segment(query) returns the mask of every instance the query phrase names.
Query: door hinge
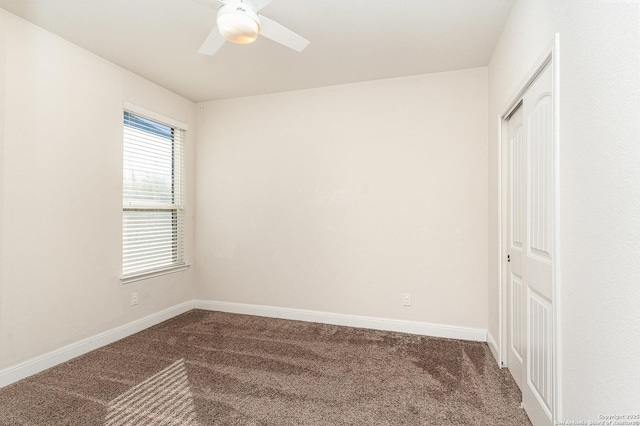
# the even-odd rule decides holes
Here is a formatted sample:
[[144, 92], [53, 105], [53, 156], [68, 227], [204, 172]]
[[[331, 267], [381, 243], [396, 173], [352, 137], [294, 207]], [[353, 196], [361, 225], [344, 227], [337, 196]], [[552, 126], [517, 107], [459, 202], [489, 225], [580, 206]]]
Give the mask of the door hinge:
[[510, 255], [508, 255], [507, 258], [507, 262], [510, 262]]

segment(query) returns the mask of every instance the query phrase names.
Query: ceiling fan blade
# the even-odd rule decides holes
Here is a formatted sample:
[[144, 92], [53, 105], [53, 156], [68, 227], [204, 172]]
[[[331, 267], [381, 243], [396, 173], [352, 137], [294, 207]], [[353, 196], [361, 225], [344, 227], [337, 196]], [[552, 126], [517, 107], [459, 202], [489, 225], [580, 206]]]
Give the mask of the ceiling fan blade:
[[207, 55], [212, 55], [216, 53], [221, 47], [225, 43], [225, 39], [221, 35], [217, 27], [214, 27], [205, 40], [198, 51], [199, 53]]
[[261, 35], [283, 45], [300, 52], [304, 50], [309, 43], [309, 41], [278, 23], [267, 18], [259, 14], [260, 24], [260, 35]]
[[247, 0], [247, 4], [248, 2], [254, 9], [257, 13], [259, 11], [269, 4], [273, 0]]

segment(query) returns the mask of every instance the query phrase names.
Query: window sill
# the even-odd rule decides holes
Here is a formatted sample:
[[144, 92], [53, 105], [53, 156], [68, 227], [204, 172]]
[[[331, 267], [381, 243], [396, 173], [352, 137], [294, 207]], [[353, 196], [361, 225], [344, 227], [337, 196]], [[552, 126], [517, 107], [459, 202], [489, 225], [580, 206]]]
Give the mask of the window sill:
[[191, 265], [187, 264], [181, 264], [183, 265], [178, 265], [144, 272], [125, 275], [120, 278], [120, 281], [124, 284], [148, 279], [160, 276], [179, 272], [184, 271]]

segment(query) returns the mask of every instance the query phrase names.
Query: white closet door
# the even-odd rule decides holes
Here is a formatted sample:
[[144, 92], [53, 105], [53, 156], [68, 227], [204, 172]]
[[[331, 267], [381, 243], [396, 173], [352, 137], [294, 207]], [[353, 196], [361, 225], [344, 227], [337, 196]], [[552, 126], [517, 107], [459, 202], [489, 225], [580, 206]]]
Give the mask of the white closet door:
[[527, 230], [525, 240], [523, 263], [523, 281], [525, 285], [524, 296], [526, 300], [526, 332], [525, 371], [523, 387], [523, 405], [534, 425], [551, 425], [553, 409], [552, 381], [553, 377], [552, 347], [553, 341], [553, 313], [552, 270], [554, 259], [553, 251], [555, 234], [554, 213], [555, 161], [554, 119], [551, 70], [549, 65], [526, 92], [523, 99], [523, 117], [527, 151]]
[[509, 188], [508, 307], [508, 367], [522, 391], [524, 408], [535, 426], [552, 424], [553, 414], [553, 364], [552, 360], [553, 328], [552, 270], [554, 259], [553, 251], [555, 234], [554, 217], [555, 158], [554, 121], [551, 69], [548, 65], [523, 95], [521, 107], [509, 118], [508, 126], [509, 156]]

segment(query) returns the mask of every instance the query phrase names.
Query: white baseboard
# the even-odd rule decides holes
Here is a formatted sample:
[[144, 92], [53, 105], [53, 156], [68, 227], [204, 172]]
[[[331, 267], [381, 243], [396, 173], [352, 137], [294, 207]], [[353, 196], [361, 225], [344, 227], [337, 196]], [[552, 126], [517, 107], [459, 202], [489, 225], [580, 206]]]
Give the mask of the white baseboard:
[[0, 388], [54, 366], [131, 335], [176, 316], [193, 309], [194, 301], [188, 301], [140, 319], [66, 346], [10, 367], [0, 370]]
[[493, 355], [499, 367], [502, 368], [499, 352], [499, 348], [497, 343], [495, 339], [491, 333], [487, 331], [487, 342], [491, 352]]
[[411, 321], [341, 314], [307, 310], [237, 303], [201, 300], [195, 300], [193, 305], [196, 309], [253, 315], [267, 317], [320, 323], [379, 330], [399, 332], [428, 336], [487, 342], [487, 330], [454, 326]]

